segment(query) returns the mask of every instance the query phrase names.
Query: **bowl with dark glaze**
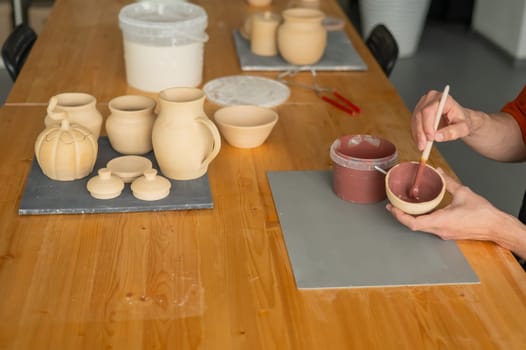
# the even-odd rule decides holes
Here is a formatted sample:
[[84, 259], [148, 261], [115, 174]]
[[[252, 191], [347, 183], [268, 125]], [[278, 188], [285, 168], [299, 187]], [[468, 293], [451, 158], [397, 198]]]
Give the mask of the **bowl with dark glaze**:
[[392, 205], [411, 215], [419, 215], [427, 213], [435, 209], [441, 202], [445, 194], [445, 181], [441, 174], [434, 168], [426, 163], [419, 186], [419, 195], [415, 198], [410, 195], [410, 190], [413, 185], [415, 176], [419, 166], [419, 162], [401, 162], [390, 169], [385, 178], [386, 193], [388, 198]]

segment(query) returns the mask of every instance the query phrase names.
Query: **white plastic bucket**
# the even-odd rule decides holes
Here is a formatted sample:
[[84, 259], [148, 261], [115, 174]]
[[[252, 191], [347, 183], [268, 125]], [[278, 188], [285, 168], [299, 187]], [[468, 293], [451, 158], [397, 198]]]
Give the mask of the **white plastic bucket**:
[[203, 67], [204, 43], [209, 39], [205, 31], [207, 24], [207, 13], [202, 7], [184, 2], [165, 3], [146, 1], [131, 4], [123, 7], [119, 14], [119, 24], [123, 34], [125, 68], [128, 84], [143, 91], [158, 92], [164, 89], [174, 87], [195, 87], [201, 84]]

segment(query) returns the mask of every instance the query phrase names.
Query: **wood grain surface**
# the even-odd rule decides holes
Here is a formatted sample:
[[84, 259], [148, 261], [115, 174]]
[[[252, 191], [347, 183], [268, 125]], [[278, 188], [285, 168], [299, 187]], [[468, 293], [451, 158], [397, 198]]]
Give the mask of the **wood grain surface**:
[[[363, 109], [359, 117], [351, 117], [319, 99], [313, 92], [292, 87], [290, 100], [276, 108], [281, 118], [264, 146], [250, 150], [235, 149], [224, 142], [218, 157], [210, 164], [209, 173], [214, 209], [166, 212], [65, 215], [17, 216], [17, 210], [34, 153], [33, 144], [43, 125], [47, 102], [54, 93], [78, 90], [96, 95], [102, 115], [108, 116], [107, 101], [122, 94], [143, 93], [126, 85], [122, 52], [122, 39], [117, 20], [118, 11], [128, 1], [90, 0], [58, 0], [5, 106], [0, 109], [0, 199], [0, 349], [429, 349], [524, 349], [526, 342], [526, 275], [509, 252], [490, 243], [468, 242], [457, 243], [482, 282], [474, 285], [350, 289], [301, 291], [297, 290], [266, 175], [267, 170], [309, 170], [330, 168], [329, 147], [334, 139], [344, 134], [369, 133], [390, 139], [397, 147], [402, 161], [420, 157], [410, 135], [410, 112], [368, 52], [355, 29], [347, 21], [345, 30], [370, 68], [365, 72], [320, 72], [319, 85], [335, 87]], [[224, 75], [241, 74], [230, 33], [253, 11], [243, 0], [195, 1], [208, 11], [210, 41], [206, 44], [204, 82]], [[344, 18], [343, 13], [333, 0], [322, 1], [322, 9], [328, 14]], [[444, 158], [434, 149], [428, 162], [453, 174]], [[271, 10], [280, 11], [288, 2], [276, 0]], [[206, 114], [211, 117], [218, 106], [206, 103]], [[310, 82], [310, 74], [299, 74], [298, 81]], [[273, 78], [276, 73], [250, 73]]]

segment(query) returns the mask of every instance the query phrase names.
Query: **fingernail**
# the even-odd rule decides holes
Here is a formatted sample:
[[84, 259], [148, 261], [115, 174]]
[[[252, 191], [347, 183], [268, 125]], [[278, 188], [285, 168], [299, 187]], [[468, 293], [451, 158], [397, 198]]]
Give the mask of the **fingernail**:
[[438, 141], [443, 141], [444, 139], [444, 137], [442, 133], [436, 133], [435, 136], [435, 140]]

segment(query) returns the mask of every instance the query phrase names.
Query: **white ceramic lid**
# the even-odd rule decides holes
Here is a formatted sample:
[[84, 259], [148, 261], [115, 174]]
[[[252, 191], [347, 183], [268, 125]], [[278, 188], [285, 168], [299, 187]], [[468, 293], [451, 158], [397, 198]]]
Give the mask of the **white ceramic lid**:
[[119, 196], [124, 188], [124, 184], [123, 180], [119, 177], [112, 174], [108, 168], [102, 168], [98, 170], [98, 175], [90, 179], [87, 183], [87, 189], [94, 198], [101, 199], [111, 199]]
[[133, 181], [131, 185], [131, 189], [134, 196], [139, 199], [148, 201], [159, 200], [164, 198], [168, 196], [170, 191], [171, 185], [170, 181], [163, 177], [157, 174], [157, 169], [149, 169], [144, 172], [144, 175], [140, 177]]

